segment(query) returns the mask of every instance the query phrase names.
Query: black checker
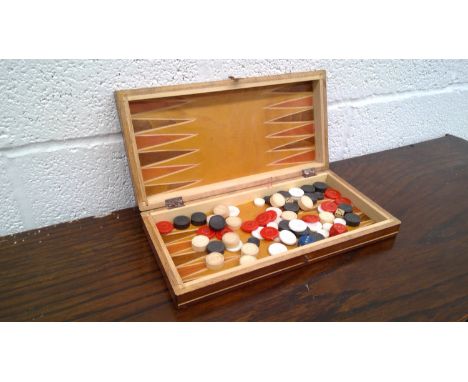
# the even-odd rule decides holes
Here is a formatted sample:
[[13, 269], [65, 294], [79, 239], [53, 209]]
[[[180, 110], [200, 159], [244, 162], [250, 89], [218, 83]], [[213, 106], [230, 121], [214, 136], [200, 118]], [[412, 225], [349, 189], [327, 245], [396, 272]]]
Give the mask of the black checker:
[[322, 182], [316, 182], [312, 185], [315, 187], [315, 191], [323, 193], [328, 187], [328, 185], [326, 183]]
[[297, 202], [289, 202], [285, 204], [283, 208], [286, 211], [291, 211], [297, 213], [299, 212], [299, 206]]
[[223, 242], [221, 241], [216, 241], [210, 241], [207, 246], [206, 249], [206, 251], [208, 254], [213, 252], [217, 252], [223, 254], [225, 250], [225, 246]]
[[345, 220], [347, 225], [352, 227], [356, 227], [359, 226], [361, 221], [360, 220], [359, 216], [353, 213], [346, 213], [344, 217]]
[[209, 221], [209, 226], [211, 229], [215, 231], [219, 231], [223, 229], [226, 225], [226, 223], [224, 217], [220, 215], [215, 215], [211, 217]]
[[247, 241], [248, 243], [252, 243], [258, 246], [260, 246], [260, 240], [257, 238], [252, 236], [250, 237], [249, 237]]
[[173, 223], [174, 227], [179, 230], [186, 229], [190, 226], [190, 218], [186, 216], [181, 215], [174, 218]]
[[207, 218], [206, 214], [205, 214], [202, 212], [196, 212], [191, 215], [191, 221], [192, 225], [197, 226], [201, 226], [206, 224]]

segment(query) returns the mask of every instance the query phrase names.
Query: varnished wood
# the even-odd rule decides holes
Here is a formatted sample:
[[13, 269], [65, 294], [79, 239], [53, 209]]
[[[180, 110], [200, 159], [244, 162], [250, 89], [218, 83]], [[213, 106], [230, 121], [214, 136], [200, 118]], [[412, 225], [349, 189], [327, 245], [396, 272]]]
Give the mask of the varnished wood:
[[[312, 167], [321, 170], [328, 168], [327, 130], [325, 71], [317, 71], [279, 75], [141, 89], [116, 91], [116, 99], [137, 201], [141, 211], [164, 208], [166, 199], [182, 197], [185, 202], [227, 193], [282, 179], [297, 177], [303, 169]], [[307, 124], [307, 134], [275, 136]], [[308, 99], [307, 106], [290, 103]]]
[[[148, 236], [177, 306], [217, 294], [247, 283], [291, 268], [290, 262], [307, 264], [383, 238], [388, 238], [398, 232], [399, 221], [336, 175], [328, 171], [327, 101], [325, 72], [319, 71], [235, 80], [122, 91], [115, 93], [137, 200]], [[319, 180], [327, 182], [353, 201], [369, 217], [361, 227], [345, 234], [302, 247], [289, 248], [287, 253], [272, 257], [261, 247], [257, 263], [240, 267], [238, 254], [226, 256], [224, 268], [216, 272], [208, 271], [203, 265], [203, 258], [188, 257], [189, 264], [178, 264], [154, 224], [160, 220], [171, 220], [176, 215], [188, 215], [197, 210], [210, 214], [215, 203], [245, 203], [284, 188], [296, 187]], [[169, 211], [165, 205], [170, 198], [182, 198], [186, 206]], [[305, 181], [301, 171], [315, 169], [317, 175]]]
[[[175, 264], [179, 273], [183, 275], [183, 281], [194, 280], [207, 275], [218, 273], [220, 271], [208, 270], [204, 263], [205, 253], [196, 252], [192, 250], [191, 241], [196, 235], [196, 231], [198, 227], [190, 226], [187, 230], [181, 231], [174, 231], [168, 235], [162, 235], [162, 239], [165, 244], [170, 256]], [[256, 207], [250, 200], [246, 203], [236, 205], [241, 211], [240, 215], [246, 220], [253, 220], [259, 214], [265, 210], [265, 207]], [[239, 262], [240, 252], [232, 253], [225, 251], [226, 263], [223, 270], [237, 266]], [[269, 241], [262, 241], [260, 244], [260, 249], [256, 259], [269, 258], [268, 250]], [[355, 210], [355, 211], [361, 218], [361, 222], [360, 227], [365, 227], [376, 223], [364, 214]], [[234, 231], [239, 235], [241, 241], [245, 243], [251, 235], [239, 229]], [[304, 212], [300, 211], [297, 216], [300, 218], [304, 215], [313, 214], [319, 216], [315, 206], [312, 211]], [[294, 250], [296, 245], [286, 246], [290, 250]], [[350, 231], [356, 230], [360, 228], [348, 227]], [[152, 218], [150, 227], [155, 225]]]
[[440, 139], [331, 164], [334, 171], [403, 221], [397, 239], [380, 242], [258, 282], [181, 310], [175, 310], [161, 273], [155, 261], [144, 233], [138, 209], [124, 210], [100, 219], [90, 218], [0, 239], [0, 321], [133, 320], [190, 320], [375, 321], [446, 321], [467, 320], [468, 310], [468, 231], [466, 190], [468, 186], [468, 142], [449, 136]]
[[326, 73], [324, 70], [319, 70], [315, 71], [301, 72], [277, 75], [232, 79], [217, 81], [177, 85], [163, 86], [151, 88], [146, 88], [122, 90], [118, 91], [118, 95], [125, 97], [132, 101], [151, 98], [160, 98], [193, 94], [198, 94], [254, 87], [258, 87], [291, 83], [301, 81], [315, 81], [324, 80]]
[[121, 93], [116, 93], [116, 99], [117, 109], [119, 113], [120, 121], [122, 129], [129, 167], [136, 200], [140, 210], [142, 210], [148, 207], [147, 196], [143, 184], [143, 178], [140, 170], [141, 166], [139, 160], [136, 149], [135, 137], [132, 133], [131, 125], [132, 123], [128, 103], [125, 98]]
[[[291, 263], [294, 267], [303, 266], [366, 244], [390, 237], [398, 232], [400, 221], [394, 217], [331, 171], [326, 171], [310, 178], [303, 178], [242, 191], [217, 198], [211, 198], [179, 208], [168, 210], [159, 210], [142, 213], [149, 239], [156, 250], [155, 255], [167, 274], [168, 284], [177, 306], [185, 305], [232, 289], [274, 274], [291, 269]], [[171, 220], [178, 215], [189, 215], [196, 211], [202, 211], [209, 215], [216, 204], [234, 204], [241, 208], [241, 217], [247, 220], [252, 219], [266, 208], [255, 208], [251, 201], [256, 197], [260, 197], [280, 190], [312, 183], [316, 181], [323, 181], [340, 191], [342, 195], [351, 199], [357, 212], [361, 215], [363, 222], [359, 227], [349, 229], [347, 233], [301, 247], [290, 246], [287, 253], [272, 257], [268, 255], [266, 243], [261, 243], [257, 262], [247, 266], [239, 267], [239, 253], [233, 254], [225, 253], [226, 265], [219, 271], [210, 271], [205, 268], [202, 254], [192, 252], [190, 241], [195, 234], [192, 225], [187, 231], [174, 231], [168, 235], [160, 235], [155, 228], [155, 223], [162, 220]], [[185, 251], [174, 250], [171, 245], [174, 241], [179, 248], [181, 241], [185, 244]], [[246, 240], [250, 235], [239, 231], [242, 240]], [[315, 206], [313, 213], [318, 214]]]
[[327, 99], [326, 76], [324, 71], [322, 80], [314, 82], [314, 118], [316, 126], [324, 126], [325, 128], [316, 129], [316, 155], [317, 161], [324, 164], [322, 169], [316, 166], [318, 171], [329, 168], [328, 134], [328, 118]]

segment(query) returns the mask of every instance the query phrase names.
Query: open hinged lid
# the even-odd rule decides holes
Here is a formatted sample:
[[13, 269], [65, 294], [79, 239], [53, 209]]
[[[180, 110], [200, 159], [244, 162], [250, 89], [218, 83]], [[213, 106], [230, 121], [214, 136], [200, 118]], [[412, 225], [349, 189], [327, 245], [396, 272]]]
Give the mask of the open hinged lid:
[[325, 70], [274, 76], [240, 79], [184, 85], [117, 91], [116, 97], [136, 198], [141, 211], [169, 206], [176, 198], [182, 198], [184, 202], [199, 199], [308, 174], [328, 168], [327, 118]]

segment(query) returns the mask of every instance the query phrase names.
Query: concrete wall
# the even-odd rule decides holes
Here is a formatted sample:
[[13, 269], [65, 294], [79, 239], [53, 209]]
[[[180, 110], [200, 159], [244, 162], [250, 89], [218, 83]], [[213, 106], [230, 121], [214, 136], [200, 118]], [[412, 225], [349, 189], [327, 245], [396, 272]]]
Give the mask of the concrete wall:
[[328, 74], [329, 128], [330, 160], [334, 161], [435, 138], [448, 133], [468, 139], [468, 61], [450, 60], [247, 60], [107, 60], [4, 61], [0, 62], [0, 236], [89, 216], [97, 216], [135, 205], [113, 94], [116, 89], [174, 84], [223, 79], [229, 76], [252, 76], [318, 69], [326, 69]]

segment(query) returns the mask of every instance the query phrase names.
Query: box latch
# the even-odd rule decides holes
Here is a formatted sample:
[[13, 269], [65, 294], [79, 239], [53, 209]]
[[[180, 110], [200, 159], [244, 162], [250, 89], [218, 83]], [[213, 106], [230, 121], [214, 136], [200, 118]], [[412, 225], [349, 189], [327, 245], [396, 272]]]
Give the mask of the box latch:
[[316, 171], [315, 168], [307, 168], [302, 170], [302, 176], [305, 178], [311, 177], [316, 175]]
[[168, 199], [165, 200], [165, 204], [166, 208], [171, 209], [180, 207], [184, 206], [184, 202], [182, 197], [176, 197]]

